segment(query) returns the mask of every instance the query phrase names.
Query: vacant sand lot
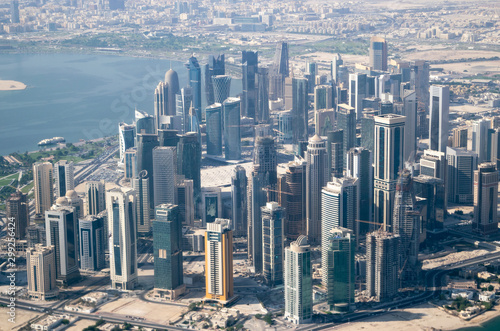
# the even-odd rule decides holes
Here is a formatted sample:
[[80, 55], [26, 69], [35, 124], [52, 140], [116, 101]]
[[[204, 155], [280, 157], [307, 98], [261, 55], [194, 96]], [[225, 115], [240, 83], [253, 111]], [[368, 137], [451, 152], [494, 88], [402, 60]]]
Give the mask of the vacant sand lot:
[[0, 310], [0, 331], [6, 331], [18, 329], [22, 325], [32, 319], [42, 314], [38, 313], [32, 311], [16, 308], [15, 315], [16, 313], [15, 319], [15, 323], [8, 322], [8, 309], [3, 307]]

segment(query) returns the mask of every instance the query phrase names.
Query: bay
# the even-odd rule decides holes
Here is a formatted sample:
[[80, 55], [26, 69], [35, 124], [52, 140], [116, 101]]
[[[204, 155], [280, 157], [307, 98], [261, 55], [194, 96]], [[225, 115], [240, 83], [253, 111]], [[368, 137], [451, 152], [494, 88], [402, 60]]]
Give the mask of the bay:
[[490, 320], [483, 323], [479, 326], [463, 328], [457, 329], [457, 331], [496, 331], [500, 330], [500, 316], [497, 316]]

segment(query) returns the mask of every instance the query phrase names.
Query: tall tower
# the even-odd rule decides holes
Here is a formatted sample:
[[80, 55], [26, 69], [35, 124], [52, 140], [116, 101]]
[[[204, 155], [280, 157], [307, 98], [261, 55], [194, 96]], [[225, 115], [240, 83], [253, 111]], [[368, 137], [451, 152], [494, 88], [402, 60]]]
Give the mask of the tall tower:
[[154, 109], [155, 125], [155, 129], [158, 129], [162, 128], [162, 124], [163, 120], [161, 119], [165, 116], [168, 116], [167, 106], [169, 102], [168, 97], [168, 89], [169, 91], [168, 85], [164, 82], [160, 81], [157, 86], [154, 92]]
[[74, 164], [70, 161], [62, 160], [55, 163], [53, 168], [54, 174], [55, 183], [56, 197], [65, 196], [67, 191], [74, 190]]
[[369, 61], [370, 67], [374, 70], [383, 71], [387, 71], [387, 44], [385, 38], [377, 37], [375, 36], [370, 38]]
[[154, 283], [155, 291], [163, 297], [174, 299], [185, 292], [185, 285], [183, 282], [183, 260], [182, 237], [182, 223], [179, 214], [178, 206], [171, 204], [161, 204], [156, 207], [155, 214], [155, 218], [153, 221], [153, 238], [154, 260]]
[[392, 220], [394, 204], [394, 197], [399, 171], [403, 168], [404, 162], [403, 158], [405, 122], [406, 120], [404, 116], [392, 114], [387, 114], [375, 117], [374, 163], [374, 221], [384, 226], [385, 231], [392, 231]]
[[84, 215], [97, 215], [101, 212], [105, 210], [105, 183], [102, 179], [102, 181], [91, 181], [85, 182], [85, 198], [86, 202]]
[[257, 93], [256, 76], [258, 72], [258, 52], [250, 51], [242, 51], [242, 77], [243, 75], [242, 84], [242, 115], [251, 118], [256, 118], [257, 97]]
[[328, 235], [326, 255], [326, 264], [322, 267], [323, 273], [323, 277], [327, 291], [327, 301], [331, 309], [340, 312], [348, 312], [354, 308], [355, 268], [355, 253], [356, 241], [352, 230], [341, 227], [334, 227], [329, 231]]
[[284, 228], [284, 234], [286, 238], [296, 239], [301, 235], [306, 233], [307, 229], [306, 200], [306, 175], [307, 163], [302, 159], [295, 159], [297, 160], [287, 163], [284, 184], [279, 191], [283, 192], [281, 200], [281, 206], [285, 208], [286, 212]]
[[306, 191], [307, 233], [308, 237], [311, 241], [311, 243], [318, 244], [321, 242], [321, 191], [328, 181], [327, 156], [325, 142], [317, 135], [316, 135], [310, 139], [307, 149]]
[[6, 215], [8, 220], [13, 219], [15, 227], [14, 226], [15, 239], [21, 240], [26, 238], [26, 229], [29, 223], [29, 203], [27, 200], [27, 195], [19, 191], [15, 191], [17, 192], [11, 194], [9, 198], [7, 198], [6, 203]]
[[28, 295], [34, 299], [45, 300], [57, 298], [59, 292], [56, 283], [56, 259], [54, 246], [45, 247], [41, 244], [37, 244], [34, 248], [27, 248], [26, 253], [27, 272], [28, 290]]
[[149, 194], [151, 184], [153, 183], [148, 178], [146, 170], [142, 170], [137, 177], [133, 179], [132, 183], [132, 187], [135, 192], [136, 204], [135, 202], [136, 212], [135, 218], [136, 222], [136, 229], [138, 234], [143, 236], [149, 234], [151, 230], [151, 224], [150, 219], [151, 213], [150, 204], [151, 206], [150, 200], [151, 198]]
[[284, 251], [283, 234], [284, 209], [279, 206], [277, 202], [268, 202], [265, 207], [261, 208], [263, 235], [263, 270], [264, 278], [268, 286], [273, 287], [278, 286], [283, 284], [283, 255]]
[[406, 117], [405, 128], [405, 133], [404, 142], [405, 142], [403, 159], [405, 162], [410, 160], [410, 157], [414, 157], [415, 153], [417, 149], [417, 140], [416, 136], [417, 128], [417, 105], [418, 105], [415, 90], [405, 90], [403, 98], [403, 111], [402, 115]]
[[233, 279], [233, 237], [230, 228], [230, 221], [225, 219], [217, 219], [215, 222], [207, 224], [207, 228], [205, 236], [205, 258], [206, 300], [214, 300], [223, 305], [230, 303], [235, 298], [234, 294]]
[[122, 122], [120, 123], [119, 124], [119, 143], [120, 159], [120, 163], [124, 163], [124, 159], [126, 150], [135, 146], [135, 125], [130, 125]]
[[240, 108], [241, 102], [239, 98], [229, 98], [224, 101], [223, 105], [224, 125], [224, 136], [225, 156], [226, 160], [239, 160], [241, 157], [241, 145], [240, 122]]
[[16, 24], [16, 23], [20, 23], [19, 6], [19, 1], [17, 0], [11, 0], [10, 13], [11, 17], [10, 18], [11, 23]]
[[218, 75], [212, 77], [212, 80], [214, 92], [214, 98], [215, 102], [213, 103], [223, 103], [230, 95], [231, 77], [228, 75]]
[[179, 176], [178, 184], [176, 185], [177, 197], [179, 212], [181, 218], [182, 224], [189, 226], [194, 226], [194, 215], [195, 217], [194, 209], [194, 199], [193, 184], [193, 180], [185, 179], [185, 176]]
[[202, 121], [202, 115], [201, 111], [202, 107], [201, 88], [201, 70], [197, 59], [192, 55], [188, 60], [188, 61], [185, 65], [188, 71], [188, 84], [192, 89], [193, 105], [197, 118], [200, 124]]
[[190, 131], [188, 120], [189, 110], [193, 100], [193, 92], [192, 88], [188, 86], [181, 89], [179, 93], [176, 96], [176, 116], [182, 116], [182, 124], [183, 130], [181, 132], [186, 133]]
[[355, 108], [345, 104], [339, 104], [337, 112], [337, 128], [343, 131], [343, 151], [344, 153], [356, 146], [356, 113]]
[[349, 75], [349, 105], [355, 109], [356, 117], [358, 119], [362, 118], [363, 104], [363, 99], [367, 97], [368, 88], [367, 83], [367, 75], [360, 73], [354, 73]]
[[108, 191], [106, 195], [106, 204], [108, 219], [108, 224], [110, 259], [110, 272], [111, 286], [115, 289], [130, 290], [135, 288], [138, 284], [137, 265], [137, 253], [136, 230], [134, 210], [135, 210], [134, 191], [130, 189], [121, 189], [117, 188]]
[[33, 174], [35, 205], [35, 210], [36, 214], [42, 214], [46, 211], [50, 209], [52, 205], [54, 200], [53, 193], [53, 165], [49, 162], [38, 162], [33, 164]]
[[135, 109], [135, 123], [136, 133], [148, 133], [152, 134], [156, 132], [155, 121], [153, 116], [143, 111]]
[[430, 149], [446, 153], [446, 148], [448, 144], [449, 101], [450, 93], [449, 86], [432, 85], [430, 88], [430, 99], [429, 122], [429, 131]]
[[483, 163], [478, 166], [478, 170], [474, 171], [474, 212], [473, 229], [483, 235], [498, 234], [498, 217], [497, 213], [498, 199], [498, 186], [499, 178], [495, 163]]
[[200, 202], [201, 186], [201, 147], [196, 132], [189, 132], [183, 135], [180, 135], [180, 139], [177, 146], [177, 174], [185, 176], [186, 179], [193, 179], [194, 200], [195, 204]]
[[154, 134], [137, 134], [137, 151], [136, 164], [137, 174], [146, 169], [145, 178], [149, 178], [149, 192], [150, 210], [153, 211], [154, 209], [154, 184], [153, 153], [153, 149], [158, 146], [159, 146], [158, 135]]
[[308, 83], [307, 79], [303, 78], [292, 78], [292, 112], [294, 119], [292, 124], [293, 130], [293, 143], [297, 145], [299, 141], [307, 140], [308, 132]]
[[177, 165], [177, 152], [176, 147], [155, 147], [153, 150], [153, 161], [154, 183], [149, 183], [154, 185], [154, 206], [167, 203], [172, 204], [176, 203], [176, 187]]
[[100, 270], [105, 267], [105, 246], [106, 238], [104, 217], [100, 216], [88, 215], [79, 219], [79, 243], [80, 269], [94, 271]]
[[269, 122], [269, 68], [258, 68], [257, 79], [257, 98], [256, 113], [255, 118], [258, 123], [265, 123]]
[[469, 151], [463, 148], [453, 148], [447, 147], [447, 161], [448, 165], [447, 182], [448, 201], [458, 203], [473, 203], [473, 174], [477, 167], [478, 163], [477, 158], [477, 154], [471, 151]]
[[231, 178], [231, 192], [232, 214], [232, 229], [234, 234], [238, 236], [246, 235], [247, 229], [248, 208], [247, 201], [247, 178], [245, 169], [242, 166], [238, 165], [234, 168]]
[[276, 73], [283, 75], [285, 77], [289, 77], [289, 59], [288, 44], [284, 42], [282, 42], [277, 44], [273, 62], [274, 64]]
[[328, 167], [329, 171], [328, 174], [328, 178], [334, 177], [339, 178], [343, 177], [344, 165], [344, 145], [343, 141], [344, 137], [344, 130], [336, 130], [334, 131], [329, 131], [327, 134], [327, 146], [326, 144], [328, 159]]
[[284, 318], [296, 324], [308, 323], [312, 320], [313, 306], [313, 293], [311, 256], [310, 247], [308, 244], [306, 236], [301, 235], [285, 249], [285, 311]]
[[333, 101], [332, 86], [328, 85], [319, 85], [314, 88], [314, 110], [327, 109], [331, 109], [333, 106]]
[[207, 105], [211, 105], [216, 102], [215, 99], [214, 87], [212, 77], [220, 75], [225, 75], [225, 54], [220, 54], [216, 56], [210, 55], [208, 60], [208, 64], [204, 65], [205, 83], [205, 96]]
[[482, 163], [490, 161], [488, 157], [489, 152], [488, 137], [489, 133], [488, 132], [491, 126], [491, 121], [482, 119], [474, 122], [472, 128], [472, 151], [476, 152], [478, 156], [478, 163]]

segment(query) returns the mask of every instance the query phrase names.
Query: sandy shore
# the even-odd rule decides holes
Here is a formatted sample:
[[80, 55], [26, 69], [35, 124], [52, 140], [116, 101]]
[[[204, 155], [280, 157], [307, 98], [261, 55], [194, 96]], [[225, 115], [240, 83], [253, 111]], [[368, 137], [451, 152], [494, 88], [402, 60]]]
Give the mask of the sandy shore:
[[27, 86], [24, 83], [16, 81], [10, 80], [0, 80], [0, 91], [9, 91], [22, 90], [26, 89]]
[[488, 320], [500, 315], [499, 308], [495, 308], [476, 317], [469, 321], [465, 321], [457, 317], [450, 315], [443, 311], [429, 304], [424, 304], [406, 309], [399, 309], [376, 317], [364, 319], [363, 321], [351, 323], [333, 327], [326, 330], [336, 330], [340, 329], [348, 331], [356, 331], [379, 330], [390, 331], [413, 330], [432, 330], [432, 328], [439, 330], [454, 330], [460, 328], [478, 326]]

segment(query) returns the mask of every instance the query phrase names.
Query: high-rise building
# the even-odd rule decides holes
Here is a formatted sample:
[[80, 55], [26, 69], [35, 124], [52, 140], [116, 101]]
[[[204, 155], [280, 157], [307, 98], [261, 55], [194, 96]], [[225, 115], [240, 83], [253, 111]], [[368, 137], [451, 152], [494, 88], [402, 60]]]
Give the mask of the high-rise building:
[[373, 110], [363, 110], [363, 118], [361, 118], [361, 146], [373, 152], [374, 142], [374, 138], [375, 116], [380, 115], [380, 111], [371, 109]]
[[154, 206], [157, 206], [161, 204], [172, 204], [176, 203], [176, 187], [177, 165], [177, 154], [176, 147], [155, 147], [153, 150], [153, 161], [154, 183], [149, 183], [154, 185]]
[[321, 212], [321, 255], [323, 271], [322, 278], [323, 284], [326, 286], [328, 282], [328, 252], [330, 245], [331, 230], [337, 227], [345, 228], [354, 231], [355, 227], [355, 222], [357, 219], [358, 195], [357, 191], [358, 185], [356, 178], [333, 178], [333, 181], [328, 183], [322, 190], [321, 199], [322, 199]]
[[207, 107], [205, 111], [206, 117], [206, 133], [207, 155], [222, 155], [222, 106], [219, 102], [211, 105]]
[[105, 210], [105, 184], [104, 180], [100, 181], [91, 181], [85, 182], [85, 197], [86, 203], [84, 204], [85, 208], [84, 215], [97, 215], [101, 212]]
[[333, 131], [329, 131], [327, 134], [327, 142], [326, 149], [327, 147], [328, 165], [328, 177], [329, 179], [333, 177], [339, 178], [343, 177], [344, 165], [344, 145], [343, 141], [344, 137], [344, 133], [343, 130], [337, 130]]
[[194, 201], [195, 204], [200, 202], [201, 186], [201, 146], [196, 133], [194, 132], [189, 132], [183, 135], [180, 135], [180, 139], [177, 146], [177, 174], [185, 176], [186, 179], [193, 179]]
[[366, 288], [369, 296], [375, 297], [376, 301], [382, 301], [389, 300], [397, 294], [399, 288], [398, 275], [398, 261], [400, 240], [399, 236], [388, 232], [377, 231], [367, 235], [366, 250]]
[[395, 190], [399, 172], [404, 166], [403, 154], [406, 117], [394, 114], [387, 114], [375, 117], [374, 158], [374, 221], [384, 226], [385, 231], [392, 231], [392, 222]]
[[193, 180], [185, 179], [185, 176], [179, 176], [178, 183], [176, 187], [177, 194], [177, 198], [179, 210], [179, 214], [183, 225], [194, 226], [194, 203]]
[[292, 113], [294, 118], [292, 123], [293, 129], [293, 143], [298, 145], [298, 141], [307, 140], [308, 132], [308, 112], [309, 108], [308, 103], [308, 83], [307, 79], [303, 78], [292, 78]]
[[446, 215], [447, 208], [446, 210], [447, 203], [445, 195], [445, 188], [444, 181], [441, 179], [420, 174], [419, 176], [413, 178], [413, 188], [415, 195], [420, 201], [424, 201], [424, 205], [426, 206], [426, 213], [424, 213], [424, 218], [425, 224], [422, 224], [422, 231], [425, 227], [426, 233], [440, 232], [444, 227], [444, 219]]
[[134, 177], [137, 176], [137, 148], [133, 147], [135, 148], [130, 148], [125, 152], [124, 161], [124, 177], [129, 180]]
[[258, 68], [257, 77], [257, 101], [255, 118], [257, 123], [265, 123], [269, 122], [269, 115], [270, 117], [269, 108], [269, 68]]
[[177, 205], [169, 204], [161, 204], [156, 207], [153, 223], [154, 276], [154, 284], [155, 292], [162, 297], [166, 297], [170, 299], [174, 299], [185, 292], [185, 285], [183, 281], [183, 265], [182, 232], [182, 223]]
[[430, 101], [429, 92], [429, 62], [421, 60], [418, 60], [410, 62], [410, 81], [411, 89], [415, 90], [417, 95], [418, 107], [426, 112], [428, 111], [429, 107], [429, 99]]
[[[151, 115], [143, 111], [135, 109], [135, 123], [136, 133], [147, 133], [154, 134], [156, 129], [155, 125], [155, 121], [154, 116]], [[174, 110], [175, 112], [175, 107]]]
[[343, 151], [345, 152], [356, 146], [356, 113], [355, 108], [345, 104], [339, 104], [337, 112], [337, 129], [342, 130], [343, 132]]
[[17, 192], [11, 194], [9, 198], [7, 198], [6, 203], [6, 213], [7, 219], [9, 223], [14, 222], [14, 229], [15, 239], [21, 240], [26, 238], [26, 229], [29, 224], [29, 203], [27, 199], [27, 195], [19, 191], [15, 191]]
[[385, 38], [377, 37], [375, 36], [370, 38], [369, 59], [369, 63], [370, 67], [374, 70], [383, 71], [387, 71], [387, 44]]
[[271, 287], [278, 286], [283, 284], [283, 256], [284, 252], [283, 231], [283, 225], [285, 210], [279, 206], [277, 202], [268, 202], [265, 206], [261, 208], [262, 221], [263, 251], [263, 273], [266, 284]]
[[490, 151], [491, 157], [491, 162], [495, 163], [498, 170], [499, 168], [500, 170], [500, 128], [495, 128], [491, 135], [491, 153]]
[[308, 244], [306, 236], [301, 235], [285, 249], [285, 309], [284, 318], [296, 324], [308, 323], [312, 320], [313, 308], [313, 294], [311, 254], [310, 247]]
[[192, 55], [188, 60], [188, 61], [185, 65], [188, 71], [188, 84], [192, 89], [192, 94], [193, 98], [192, 99], [193, 105], [197, 118], [200, 124], [202, 121], [202, 115], [201, 111], [202, 107], [201, 88], [201, 82], [202, 84], [201, 75], [201, 70], [197, 59]]
[[355, 267], [355, 253], [356, 241], [352, 230], [341, 227], [334, 227], [328, 232], [327, 239], [327, 250], [321, 254], [326, 254], [325, 264], [322, 266], [324, 283], [327, 290], [327, 301], [331, 309], [340, 312], [348, 312], [354, 309]]
[[240, 108], [241, 102], [239, 98], [229, 98], [224, 101], [223, 106], [223, 115], [224, 135], [225, 157], [228, 160], [239, 160], [241, 157], [241, 145], [240, 122]]
[[466, 127], [457, 127], [459, 128], [454, 128], [452, 131], [452, 145], [451, 147], [467, 148], [468, 134], [468, 128]]
[[242, 51], [242, 91], [241, 112], [242, 116], [245, 116], [251, 118], [256, 119], [257, 111], [257, 92], [256, 76], [258, 73], [258, 52], [250, 51]]
[[231, 178], [231, 186], [232, 226], [233, 233], [237, 236], [242, 236], [246, 235], [247, 229], [248, 210], [247, 199], [247, 178], [245, 170], [241, 165], [237, 165], [233, 171]]
[[79, 245], [80, 269], [94, 271], [100, 270], [105, 267], [105, 243], [107, 239], [105, 231], [105, 222], [104, 217], [100, 216], [88, 215], [79, 219]]
[[14, 24], [19, 23], [20, 23], [19, 6], [19, 1], [17, 0], [11, 0], [10, 9], [10, 22]]
[[449, 114], [449, 99], [450, 95], [449, 86], [434, 85], [430, 87], [430, 99], [429, 122], [429, 149], [446, 153], [446, 148], [448, 145], [448, 136]]
[[155, 147], [159, 146], [158, 135], [154, 134], [137, 134], [137, 143], [136, 166], [136, 170], [138, 174], [142, 171], [146, 169], [145, 178], [149, 178], [149, 191], [150, 211], [152, 212], [154, 209], [154, 180], [153, 157], [153, 151]]
[[447, 147], [447, 161], [448, 165], [447, 178], [447, 194], [449, 202], [460, 203], [473, 203], [473, 173], [477, 168], [478, 163], [477, 158], [477, 154], [471, 151], [469, 151], [463, 148], [453, 148]]
[[334, 109], [323, 109], [314, 111], [314, 118], [315, 134], [322, 136], [326, 136], [328, 132], [334, 130], [335, 124], [335, 113]]
[[28, 290], [28, 295], [33, 299], [45, 300], [57, 298], [59, 292], [56, 283], [56, 255], [54, 246], [45, 247], [41, 244], [38, 244], [34, 247], [27, 248], [26, 255]]
[[35, 214], [42, 214], [46, 211], [50, 209], [52, 205], [54, 200], [53, 191], [53, 165], [49, 162], [38, 162], [33, 164], [33, 177], [34, 187], [35, 209]]
[[149, 193], [152, 183], [148, 177], [145, 169], [139, 173], [137, 177], [133, 179], [132, 183], [132, 187], [135, 192], [135, 201], [136, 213], [135, 217], [136, 223], [136, 228], [138, 235], [142, 235], [144, 236], [149, 234], [151, 230], [151, 224], [150, 219], [151, 211], [150, 206], [151, 206]]
[[227, 75], [218, 75], [212, 77], [213, 86], [214, 92], [214, 98], [215, 102], [213, 103], [223, 103], [230, 96], [231, 76]]
[[[70, 284], [79, 279], [80, 277], [78, 266], [78, 252], [77, 229], [77, 219], [75, 213], [75, 208], [68, 206], [66, 201], [64, 206], [64, 203], [54, 205], [50, 210], [45, 211], [46, 246], [54, 246], [55, 253], [56, 269], [55, 277], [59, 283], [66, 284]], [[62, 197], [57, 200], [66, 200]]]
[[478, 164], [490, 161], [488, 157], [489, 152], [488, 139], [488, 132], [491, 127], [491, 121], [483, 119], [473, 122], [472, 131], [472, 149], [478, 156]]
[[54, 164], [53, 168], [53, 172], [54, 172], [53, 176], [55, 180], [55, 192], [57, 197], [65, 196], [68, 190], [73, 190], [75, 185], [74, 184], [74, 166], [73, 162], [64, 160], [60, 160]]
[[275, 69], [275, 71], [279, 74], [284, 75], [284, 77], [289, 77], [289, 63], [288, 44], [284, 42], [280, 42], [282, 43], [277, 44], [273, 62]]
[[230, 303], [235, 298], [234, 294], [233, 279], [233, 237], [230, 228], [230, 220], [222, 219], [217, 219], [215, 222], [207, 224], [207, 228], [205, 236], [205, 261], [206, 269], [205, 268], [206, 291], [205, 300], [214, 300], [223, 305]]
[[284, 236], [287, 238], [296, 239], [301, 235], [307, 233], [306, 197], [306, 162], [302, 159], [297, 158], [293, 162], [289, 162], [286, 167], [286, 172], [284, 178], [284, 182], [279, 190], [281, 194], [281, 205], [286, 211], [284, 226]]
[[406, 120], [405, 125], [405, 131], [404, 144], [405, 142], [403, 159], [405, 162], [415, 157], [415, 153], [417, 149], [417, 135], [416, 137], [417, 129], [417, 104], [416, 94], [414, 90], [405, 90], [402, 100], [403, 104], [403, 111], [401, 115], [405, 116]]
[[483, 235], [493, 235], [498, 233], [498, 216], [497, 212], [498, 200], [498, 188], [499, 176], [495, 163], [483, 163], [478, 166], [478, 170], [474, 170], [474, 210], [473, 229]]
[[327, 109], [332, 109], [333, 105], [333, 99], [332, 86], [330, 85], [319, 85], [314, 88], [314, 110]]
[[135, 194], [133, 190], [116, 188], [106, 192], [106, 204], [108, 219], [107, 221], [109, 237], [110, 265], [110, 272], [111, 286], [115, 289], [130, 290], [135, 288], [138, 284], [137, 265], [137, 259], [136, 224], [134, 220], [135, 216], [134, 212], [135, 208], [135, 203], [134, 198]]
[[176, 115], [182, 117], [182, 129], [183, 127], [182, 133], [186, 133], [190, 131], [188, 120], [189, 110], [191, 106], [193, 99], [193, 94], [192, 96], [193, 91], [191, 87], [185, 87], [179, 90], [181, 91], [176, 95]]
[[325, 141], [316, 135], [310, 139], [307, 149], [306, 192], [307, 233], [308, 237], [312, 243], [319, 244], [321, 241], [321, 191], [328, 181], [328, 167]]
[[215, 99], [214, 85], [213, 84], [212, 77], [220, 75], [225, 75], [225, 54], [220, 54], [216, 56], [210, 55], [208, 60], [208, 64], [204, 65], [205, 100], [206, 98], [207, 105], [211, 105], [216, 102]]
[[134, 147], [135, 145], [135, 125], [130, 125], [123, 122], [119, 123], [119, 143], [120, 159], [120, 163], [124, 163], [125, 153], [128, 149]]
[[200, 213], [202, 217], [203, 225], [204, 227], [208, 223], [213, 223], [218, 218], [222, 218], [222, 205], [221, 188], [217, 187], [203, 187], [201, 190], [201, 207], [202, 209]]
[[355, 109], [356, 118], [359, 119], [362, 117], [363, 105], [363, 99], [367, 97], [367, 75], [360, 73], [354, 73], [349, 75], [349, 106]]

